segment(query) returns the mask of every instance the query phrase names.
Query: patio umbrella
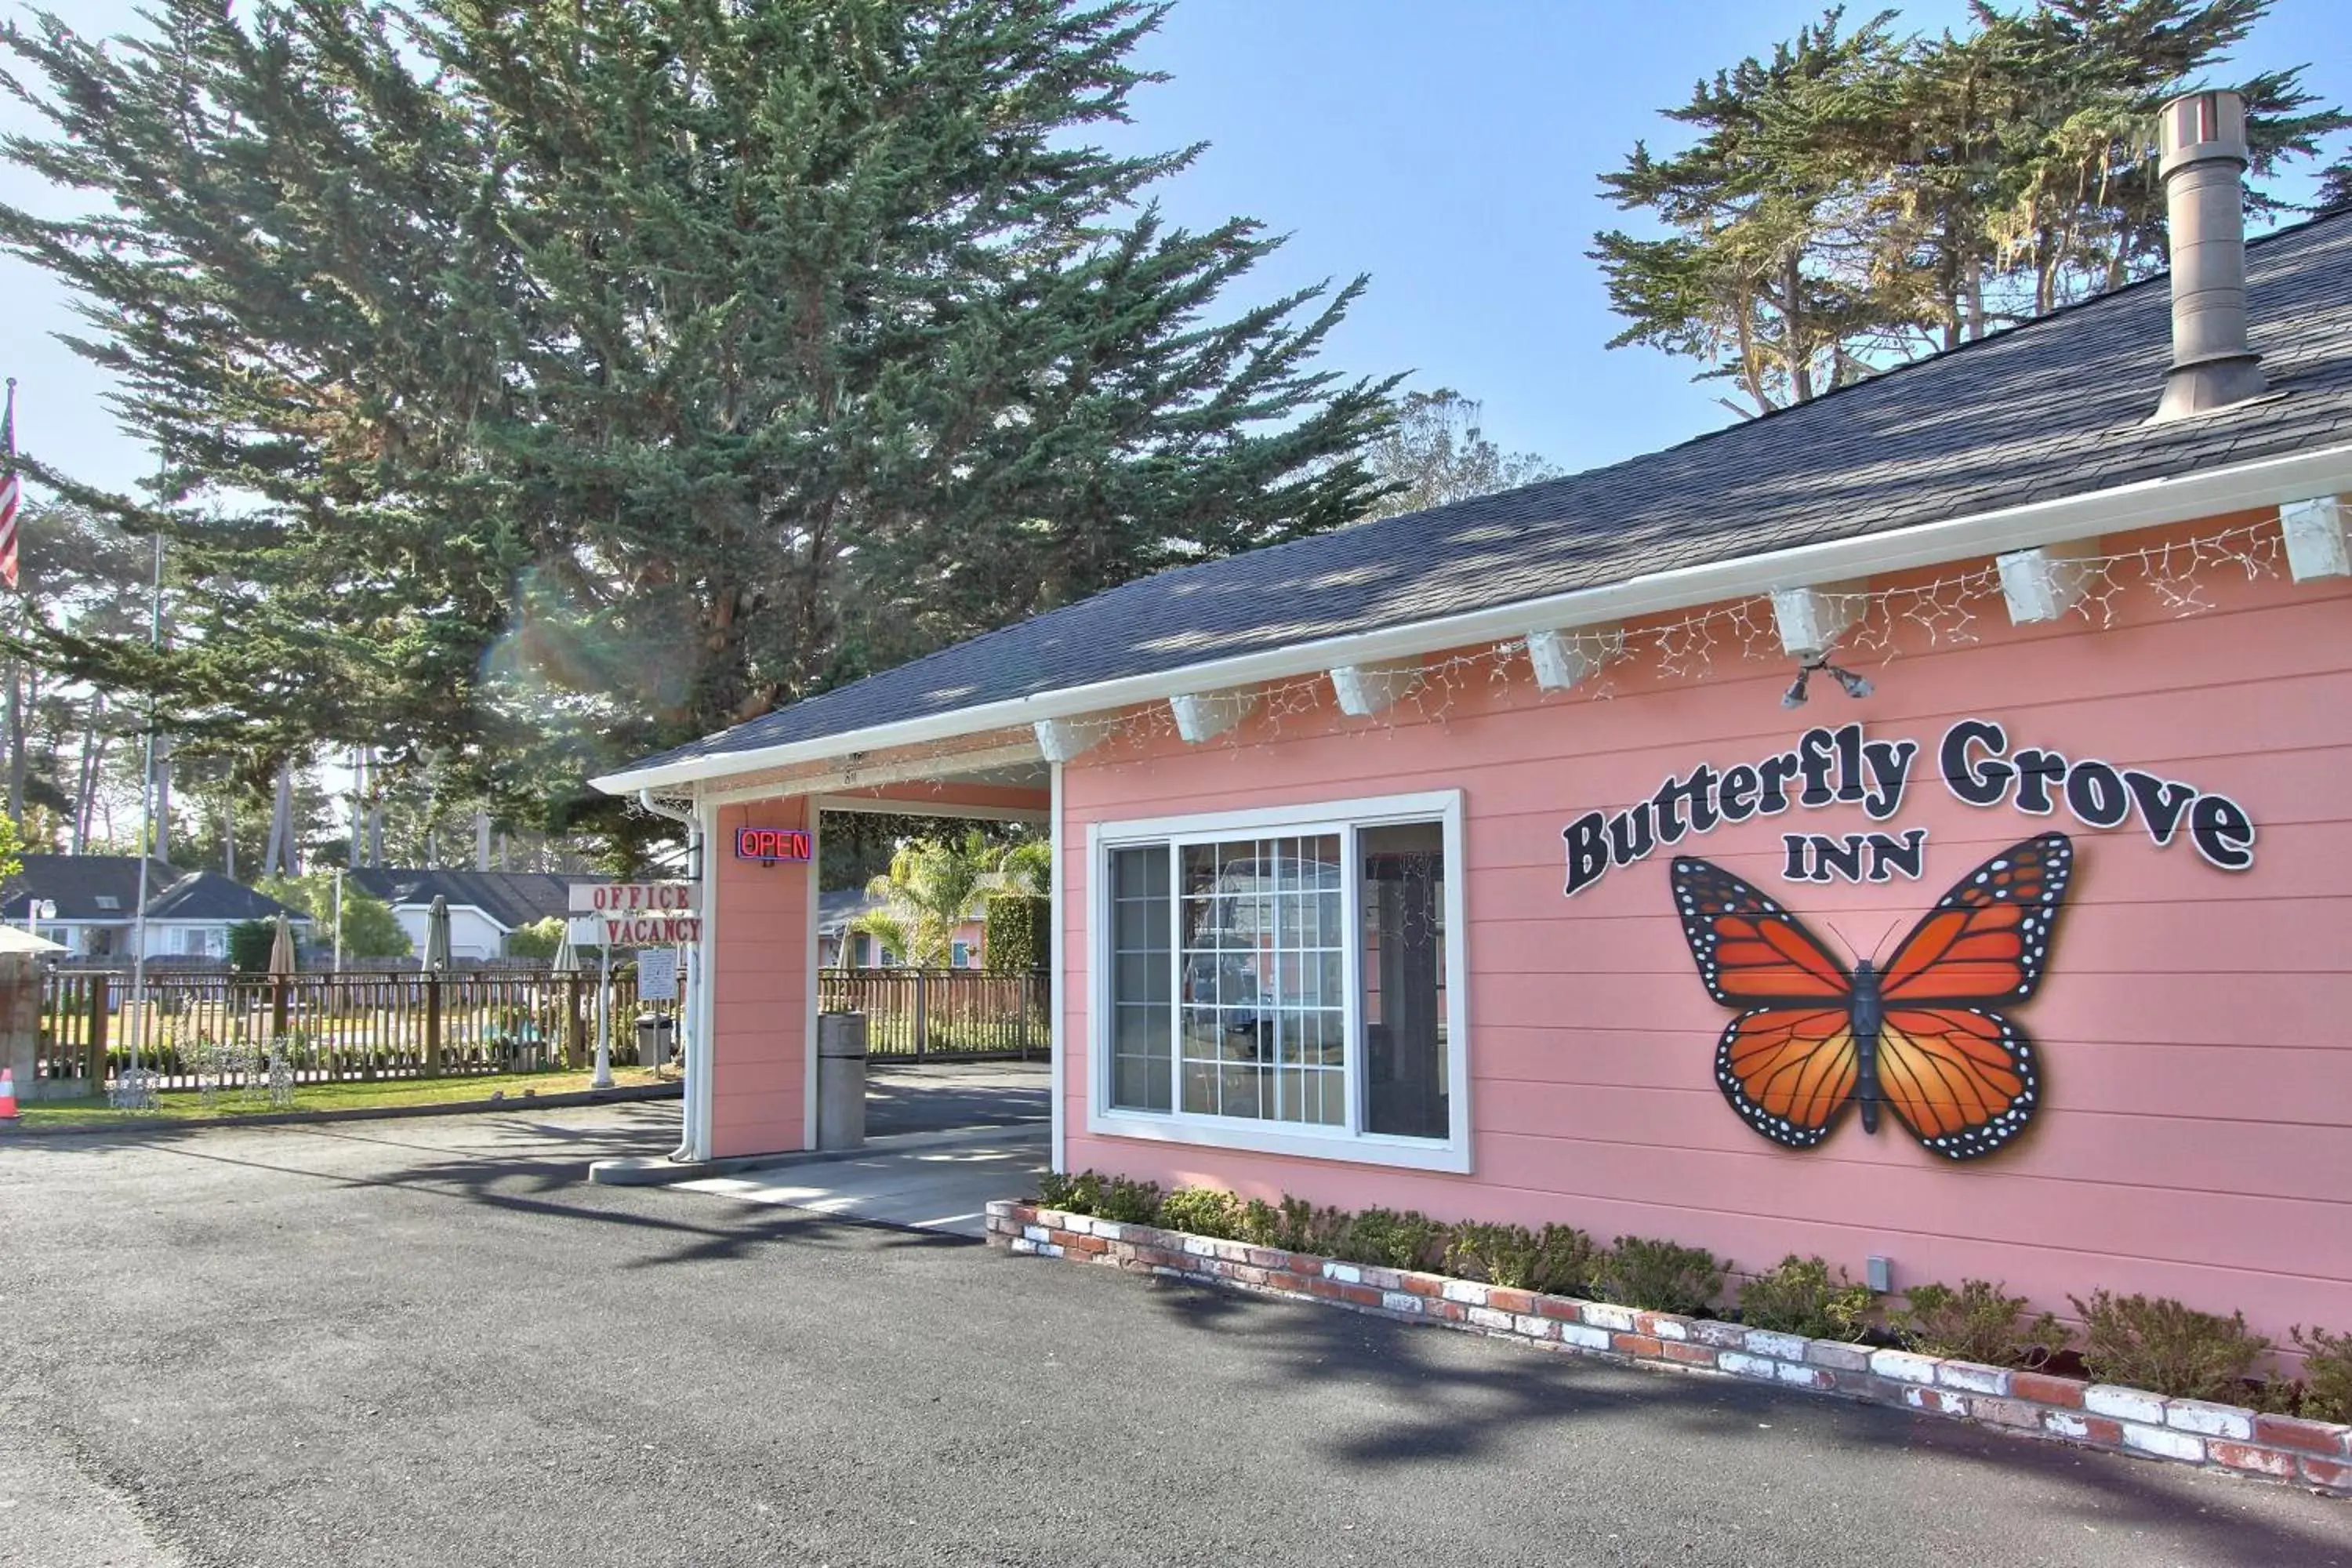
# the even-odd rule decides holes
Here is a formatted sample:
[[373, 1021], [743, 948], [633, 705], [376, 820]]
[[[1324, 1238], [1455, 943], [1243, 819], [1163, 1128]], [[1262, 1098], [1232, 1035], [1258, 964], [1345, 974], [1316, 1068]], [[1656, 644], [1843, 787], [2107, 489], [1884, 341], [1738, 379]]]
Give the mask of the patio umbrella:
[[451, 931], [449, 911], [445, 896], [436, 894], [429, 907], [423, 959], [425, 970], [432, 972], [446, 972], [451, 964]]
[[281, 910], [275, 922], [275, 931], [268, 965], [268, 973], [273, 978], [292, 976], [297, 971], [295, 946], [288, 914]]
[[562, 975], [582, 973], [583, 967], [573, 944], [570, 921], [566, 921], [564, 932], [551, 963], [551, 973]]

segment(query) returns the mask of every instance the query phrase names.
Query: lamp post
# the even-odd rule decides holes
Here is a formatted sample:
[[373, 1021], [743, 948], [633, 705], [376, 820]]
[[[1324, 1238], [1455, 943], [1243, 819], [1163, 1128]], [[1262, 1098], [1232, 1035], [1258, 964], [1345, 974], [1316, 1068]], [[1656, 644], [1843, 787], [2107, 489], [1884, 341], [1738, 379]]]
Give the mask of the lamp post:
[[611, 1068], [611, 1054], [613, 1018], [612, 957], [610, 942], [600, 943], [601, 960], [601, 990], [600, 1022], [591, 1089], [608, 1089], [614, 1087]]

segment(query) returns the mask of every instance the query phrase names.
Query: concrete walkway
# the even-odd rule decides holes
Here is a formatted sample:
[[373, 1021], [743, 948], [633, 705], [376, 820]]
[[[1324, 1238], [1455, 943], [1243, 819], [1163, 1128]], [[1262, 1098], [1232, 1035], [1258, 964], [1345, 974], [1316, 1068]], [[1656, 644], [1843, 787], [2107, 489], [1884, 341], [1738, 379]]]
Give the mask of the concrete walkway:
[[758, 1170], [675, 1184], [672, 1190], [705, 1194], [758, 1204], [782, 1205], [832, 1216], [900, 1226], [976, 1238], [985, 1234], [985, 1204], [992, 1199], [1034, 1195], [1037, 1175], [1050, 1167], [1047, 1127], [1018, 1126], [874, 1141], [864, 1153], [764, 1165]]

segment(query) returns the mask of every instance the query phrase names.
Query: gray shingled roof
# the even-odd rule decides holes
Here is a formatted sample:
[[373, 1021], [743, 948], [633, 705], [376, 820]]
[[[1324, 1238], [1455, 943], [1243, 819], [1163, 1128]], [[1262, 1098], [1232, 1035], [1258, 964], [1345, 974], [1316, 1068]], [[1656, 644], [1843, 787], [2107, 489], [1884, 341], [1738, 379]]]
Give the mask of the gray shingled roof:
[[[129, 922], [135, 918], [139, 860], [134, 857], [37, 854], [23, 855], [21, 870], [8, 881], [0, 901], [0, 920], [22, 924], [29, 900], [38, 897], [56, 901], [58, 921]], [[149, 919], [193, 921], [226, 921], [275, 919], [282, 910], [299, 921], [309, 918], [275, 900], [211, 870], [185, 871], [159, 860], [149, 861]]]
[[1633, 459], [1556, 480], [1154, 575], [968, 641], [631, 765], [634, 770], [818, 739], [1000, 701], [1612, 584], [1640, 575], [1904, 528], [2295, 452], [2352, 439], [2352, 211], [2284, 230], [2248, 247], [2252, 339], [2275, 394], [2214, 415], [2147, 427], [2169, 360], [2169, 285], [2155, 279], [1797, 406]]
[[428, 906], [435, 896], [443, 896], [452, 907], [478, 908], [508, 931], [568, 911], [570, 887], [575, 882], [600, 881], [602, 878], [550, 873], [360, 868], [347, 873], [352, 883], [393, 906]]

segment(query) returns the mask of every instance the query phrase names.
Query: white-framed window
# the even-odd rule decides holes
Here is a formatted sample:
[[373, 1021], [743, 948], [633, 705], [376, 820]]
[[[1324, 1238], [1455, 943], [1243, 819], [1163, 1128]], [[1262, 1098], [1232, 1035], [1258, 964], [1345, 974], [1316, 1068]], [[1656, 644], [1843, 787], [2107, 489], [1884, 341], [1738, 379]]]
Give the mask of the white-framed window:
[[971, 967], [972, 961], [971, 948], [967, 942], [959, 940], [951, 942], [950, 966], [957, 969]]
[[1469, 1170], [1467, 1038], [1459, 791], [1097, 825], [1090, 827], [1091, 1130], [1101, 1133], [1447, 1171]]

